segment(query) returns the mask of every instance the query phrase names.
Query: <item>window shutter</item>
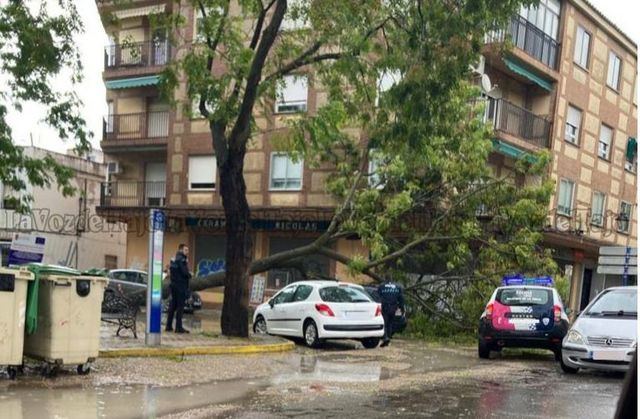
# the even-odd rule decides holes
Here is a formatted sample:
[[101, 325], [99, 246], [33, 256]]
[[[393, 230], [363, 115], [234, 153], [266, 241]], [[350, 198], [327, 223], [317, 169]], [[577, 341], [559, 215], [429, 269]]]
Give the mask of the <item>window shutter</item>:
[[216, 160], [215, 156], [210, 155], [208, 156], [189, 156], [189, 189], [215, 189], [216, 171]]

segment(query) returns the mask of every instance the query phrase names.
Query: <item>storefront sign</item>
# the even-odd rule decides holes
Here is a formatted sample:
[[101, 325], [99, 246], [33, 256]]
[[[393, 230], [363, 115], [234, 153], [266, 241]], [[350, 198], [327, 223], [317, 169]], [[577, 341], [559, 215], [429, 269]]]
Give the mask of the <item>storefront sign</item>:
[[161, 304], [163, 268], [163, 234], [165, 226], [165, 215], [161, 210], [153, 209], [150, 212], [150, 220], [151, 228], [149, 236], [149, 271], [148, 275], [149, 281], [147, 289], [147, 322], [145, 342], [147, 345], [156, 346], [160, 344], [161, 321], [162, 309], [161, 311]]
[[13, 237], [8, 256], [8, 265], [19, 265], [31, 263], [42, 263], [45, 250], [45, 237], [24, 233], [16, 233]]
[[[315, 232], [324, 231], [328, 229], [330, 222], [326, 221], [285, 220], [273, 220], [255, 219], [250, 221], [252, 230], [275, 231]], [[226, 220], [221, 218], [202, 218], [186, 217], [186, 226], [205, 229], [223, 229], [226, 225]]]

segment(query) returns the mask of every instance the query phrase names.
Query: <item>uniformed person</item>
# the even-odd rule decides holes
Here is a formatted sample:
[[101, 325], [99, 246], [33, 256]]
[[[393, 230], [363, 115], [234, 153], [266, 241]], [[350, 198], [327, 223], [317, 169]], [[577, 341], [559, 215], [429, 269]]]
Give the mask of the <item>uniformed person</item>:
[[182, 319], [185, 303], [188, 295], [189, 285], [189, 280], [192, 278], [188, 268], [188, 256], [189, 250], [188, 246], [184, 244], [180, 244], [175, 257], [171, 262], [170, 267], [170, 277], [171, 299], [170, 305], [168, 311], [167, 318], [166, 331], [173, 331], [173, 318], [175, 313], [176, 322], [175, 333], [190, 333], [183, 326]]
[[384, 327], [384, 335], [381, 347], [387, 346], [389, 344], [393, 334], [393, 324], [397, 311], [400, 310], [404, 316], [405, 310], [403, 293], [400, 286], [389, 280], [379, 286], [378, 291], [381, 301], [381, 308], [385, 326]]

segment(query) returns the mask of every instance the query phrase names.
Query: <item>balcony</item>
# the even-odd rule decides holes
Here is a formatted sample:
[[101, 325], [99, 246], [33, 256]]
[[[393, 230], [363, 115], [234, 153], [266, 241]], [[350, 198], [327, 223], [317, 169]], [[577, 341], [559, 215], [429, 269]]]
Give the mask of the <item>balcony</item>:
[[117, 45], [106, 46], [104, 58], [105, 72], [109, 73], [114, 72], [123, 72], [126, 74], [141, 74], [156, 71], [155, 67], [164, 66], [170, 61], [170, 46], [168, 40], [158, 40], [160, 39], [142, 42], [128, 42]]
[[529, 56], [542, 63], [553, 70], [557, 70], [559, 43], [550, 36], [530, 22], [518, 14], [512, 18], [505, 30], [497, 31], [491, 33], [487, 35], [487, 43], [497, 43], [504, 42], [508, 37], [515, 47], [523, 51]]
[[165, 203], [166, 189], [166, 182], [157, 181], [153, 182], [129, 181], [116, 181], [112, 182], [101, 182], [100, 207], [107, 208], [135, 208], [164, 207]]
[[103, 124], [103, 140], [100, 145], [105, 149], [111, 149], [110, 151], [123, 147], [158, 146], [166, 146], [169, 130], [169, 110], [164, 111], [153, 111], [140, 113], [120, 114], [108, 115]]
[[550, 121], [543, 117], [536, 115], [529, 111], [503, 99], [489, 99], [486, 109], [485, 116], [486, 120], [491, 122], [496, 131], [516, 138], [523, 141], [528, 145], [538, 148], [548, 148], [550, 144]]

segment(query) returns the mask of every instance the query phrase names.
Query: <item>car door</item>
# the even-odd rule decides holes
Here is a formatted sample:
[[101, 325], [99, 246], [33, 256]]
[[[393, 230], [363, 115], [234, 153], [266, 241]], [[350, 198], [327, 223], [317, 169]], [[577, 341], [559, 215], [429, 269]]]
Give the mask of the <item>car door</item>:
[[313, 290], [313, 286], [302, 284], [297, 287], [291, 302], [287, 304], [286, 308], [287, 312], [286, 328], [288, 333], [297, 337], [303, 337], [302, 324], [305, 317], [305, 313], [309, 303], [307, 300]]
[[297, 286], [295, 285], [290, 285], [282, 290], [272, 299], [273, 303], [267, 313], [267, 324], [269, 333], [278, 334], [291, 334], [287, 325], [288, 318], [288, 304], [292, 302]]

